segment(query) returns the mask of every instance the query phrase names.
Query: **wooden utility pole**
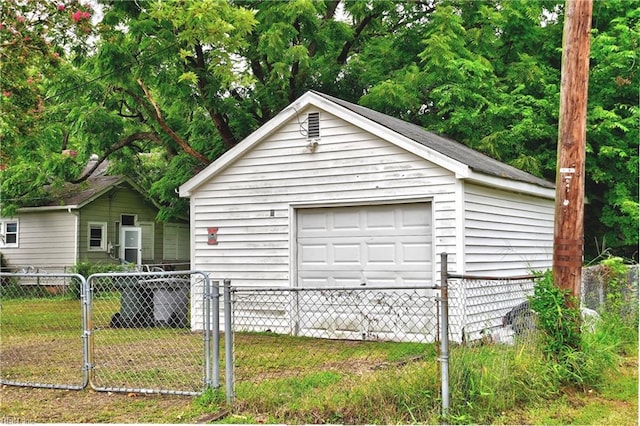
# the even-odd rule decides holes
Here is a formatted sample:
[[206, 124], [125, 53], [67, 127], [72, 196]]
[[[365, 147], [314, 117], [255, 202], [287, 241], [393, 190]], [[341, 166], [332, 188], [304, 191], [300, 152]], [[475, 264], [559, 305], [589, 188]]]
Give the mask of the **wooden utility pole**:
[[590, 36], [592, 13], [592, 0], [566, 0], [562, 58], [557, 162], [553, 270], [555, 286], [569, 290], [570, 294], [579, 299], [584, 246], [584, 201], [587, 103], [589, 64]]

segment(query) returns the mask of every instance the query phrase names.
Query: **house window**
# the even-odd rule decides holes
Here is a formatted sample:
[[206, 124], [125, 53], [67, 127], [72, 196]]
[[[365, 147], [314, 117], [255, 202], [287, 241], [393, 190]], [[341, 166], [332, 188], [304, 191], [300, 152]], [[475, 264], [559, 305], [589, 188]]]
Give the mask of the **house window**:
[[2, 239], [0, 241], [0, 246], [5, 247], [18, 247], [18, 223], [17, 219], [12, 221], [4, 221], [0, 222], [0, 230]]
[[89, 251], [106, 251], [106, 223], [93, 222], [88, 224], [89, 228], [89, 243], [88, 247]]
[[121, 217], [121, 225], [124, 226], [135, 226], [136, 222], [136, 217], [137, 216], [133, 215], [122, 214]]

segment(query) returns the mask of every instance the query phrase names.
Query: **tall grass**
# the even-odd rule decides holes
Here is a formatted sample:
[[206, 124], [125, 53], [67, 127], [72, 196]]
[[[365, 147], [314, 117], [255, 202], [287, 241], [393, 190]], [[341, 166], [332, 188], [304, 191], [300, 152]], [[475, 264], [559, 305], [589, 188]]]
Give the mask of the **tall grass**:
[[[612, 295], [593, 329], [576, 332], [576, 312], [567, 311], [564, 295], [546, 278], [530, 304], [536, 307], [543, 322], [537, 330], [517, 339], [514, 345], [499, 344], [485, 341], [463, 345], [453, 345], [450, 349], [450, 409], [445, 418], [441, 413], [440, 368], [437, 362], [435, 345], [391, 343], [319, 341], [288, 336], [243, 335], [241, 348], [234, 348], [243, 360], [244, 372], [236, 387], [236, 403], [230, 409], [234, 414], [221, 420], [227, 423], [327, 423], [376, 424], [421, 423], [488, 424], [499, 420], [503, 414], [528, 405], [545, 404], [560, 397], [564, 392], [607, 391], [606, 380], [620, 365], [621, 356], [638, 353], [638, 310], [621, 309], [620, 299]], [[267, 371], [259, 369], [265, 366], [278, 366]]]
[[605, 376], [617, 367], [620, 354], [637, 349], [637, 331], [628, 326], [623, 333], [618, 325], [605, 317], [594, 331], [581, 334], [581, 349], [567, 352], [561, 362], [548, 358], [540, 335], [533, 334], [513, 344], [455, 345], [450, 350], [451, 408], [446, 419], [441, 416], [440, 373], [433, 345], [379, 344], [368, 342], [320, 342], [316, 344], [310, 339], [273, 335], [270, 341], [262, 335], [255, 336], [261, 347], [251, 345], [252, 335], [242, 336], [255, 352], [276, 354], [280, 338], [289, 347], [306, 347], [313, 364], [311, 368], [304, 368], [307, 355], [301, 350], [296, 357], [286, 357], [276, 362], [278, 369], [253, 380], [248, 375], [236, 384], [236, 402], [230, 409], [234, 414], [221, 420], [226, 423], [286, 423], [290, 424], [325, 423], [380, 424], [419, 423], [434, 424], [444, 422], [459, 424], [491, 423], [504, 413], [524, 405], [540, 403], [556, 398], [569, 387], [579, 390], [588, 388], [597, 390], [604, 384]]

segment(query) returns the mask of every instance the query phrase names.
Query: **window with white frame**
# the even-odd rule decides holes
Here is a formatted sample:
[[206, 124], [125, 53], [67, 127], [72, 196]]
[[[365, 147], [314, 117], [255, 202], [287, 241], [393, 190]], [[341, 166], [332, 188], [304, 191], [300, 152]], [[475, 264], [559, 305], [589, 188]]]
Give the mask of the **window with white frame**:
[[19, 239], [18, 236], [19, 228], [17, 220], [4, 220], [0, 222], [0, 231], [1, 235], [0, 244], [1, 247], [18, 247], [18, 243]]
[[107, 224], [102, 222], [90, 222], [88, 225], [88, 251], [106, 251], [106, 230]]

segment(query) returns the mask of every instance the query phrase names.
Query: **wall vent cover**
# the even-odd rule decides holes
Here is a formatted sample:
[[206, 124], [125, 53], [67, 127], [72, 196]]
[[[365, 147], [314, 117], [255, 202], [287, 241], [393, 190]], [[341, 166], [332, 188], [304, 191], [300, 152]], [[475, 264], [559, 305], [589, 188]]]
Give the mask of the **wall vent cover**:
[[320, 119], [319, 112], [312, 112], [308, 114], [307, 121], [308, 126], [307, 137], [309, 139], [316, 139], [320, 138]]

